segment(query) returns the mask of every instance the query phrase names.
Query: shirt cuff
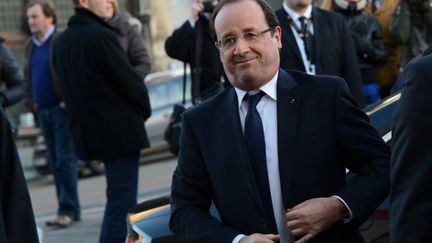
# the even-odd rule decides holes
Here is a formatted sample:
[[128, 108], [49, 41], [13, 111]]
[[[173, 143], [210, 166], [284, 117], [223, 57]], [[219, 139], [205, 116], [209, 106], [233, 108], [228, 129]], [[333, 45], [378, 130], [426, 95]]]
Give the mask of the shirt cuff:
[[345, 223], [346, 223], [350, 222], [353, 218], [353, 216], [354, 216], [352, 211], [345, 201], [340, 197], [335, 195], [333, 196], [331, 196], [336, 198], [344, 204], [347, 209], [349, 213], [349, 214], [348, 218], [344, 218], [341, 220]]
[[233, 239], [232, 243], [238, 243], [242, 238], [246, 236], [247, 235], [240, 234], [238, 235]]

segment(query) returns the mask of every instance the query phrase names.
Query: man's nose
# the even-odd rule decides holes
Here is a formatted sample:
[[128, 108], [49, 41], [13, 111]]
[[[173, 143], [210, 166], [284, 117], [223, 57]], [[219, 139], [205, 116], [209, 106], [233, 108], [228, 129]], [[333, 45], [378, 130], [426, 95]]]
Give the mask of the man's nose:
[[237, 38], [235, 45], [234, 54], [241, 55], [248, 52], [249, 50], [249, 43], [242, 38]]

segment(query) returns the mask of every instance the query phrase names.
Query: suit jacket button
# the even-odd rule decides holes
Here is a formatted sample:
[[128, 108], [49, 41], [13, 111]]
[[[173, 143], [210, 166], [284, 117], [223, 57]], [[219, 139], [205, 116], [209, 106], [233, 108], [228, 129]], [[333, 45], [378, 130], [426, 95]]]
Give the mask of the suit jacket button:
[[265, 228], [269, 227], [268, 226], [267, 220], [263, 219], [261, 219], [260, 222], [261, 226]]

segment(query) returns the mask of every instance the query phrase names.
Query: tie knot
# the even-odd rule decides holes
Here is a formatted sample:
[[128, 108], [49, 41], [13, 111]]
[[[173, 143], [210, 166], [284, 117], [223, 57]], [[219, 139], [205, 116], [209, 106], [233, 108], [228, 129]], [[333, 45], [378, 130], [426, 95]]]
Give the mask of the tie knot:
[[297, 19], [300, 21], [301, 27], [302, 32], [305, 32], [307, 27], [308, 22], [308, 18], [304, 16], [302, 16]]
[[264, 95], [265, 93], [261, 91], [256, 94], [252, 95], [247, 95], [246, 94], [245, 99], [248, 103], [248, 109], [255, 109], [257, 105], [261, 99]]

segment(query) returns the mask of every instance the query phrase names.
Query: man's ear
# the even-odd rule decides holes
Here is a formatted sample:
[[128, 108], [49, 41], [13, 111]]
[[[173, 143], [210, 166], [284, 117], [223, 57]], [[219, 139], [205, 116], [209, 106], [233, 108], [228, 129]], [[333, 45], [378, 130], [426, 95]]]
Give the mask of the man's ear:
[[278, 43], [278, 48], [281, 49], [282, 47], [282, 40], [281, 42], [282, 35], [282, 31], [280, 26], [276, 26], [275, 28], [275, 32], [274, 34], [276, 39]]
[[79, 0], [79, 7], [89, 8], [88, 7], [88, 1], [90, 0]]

